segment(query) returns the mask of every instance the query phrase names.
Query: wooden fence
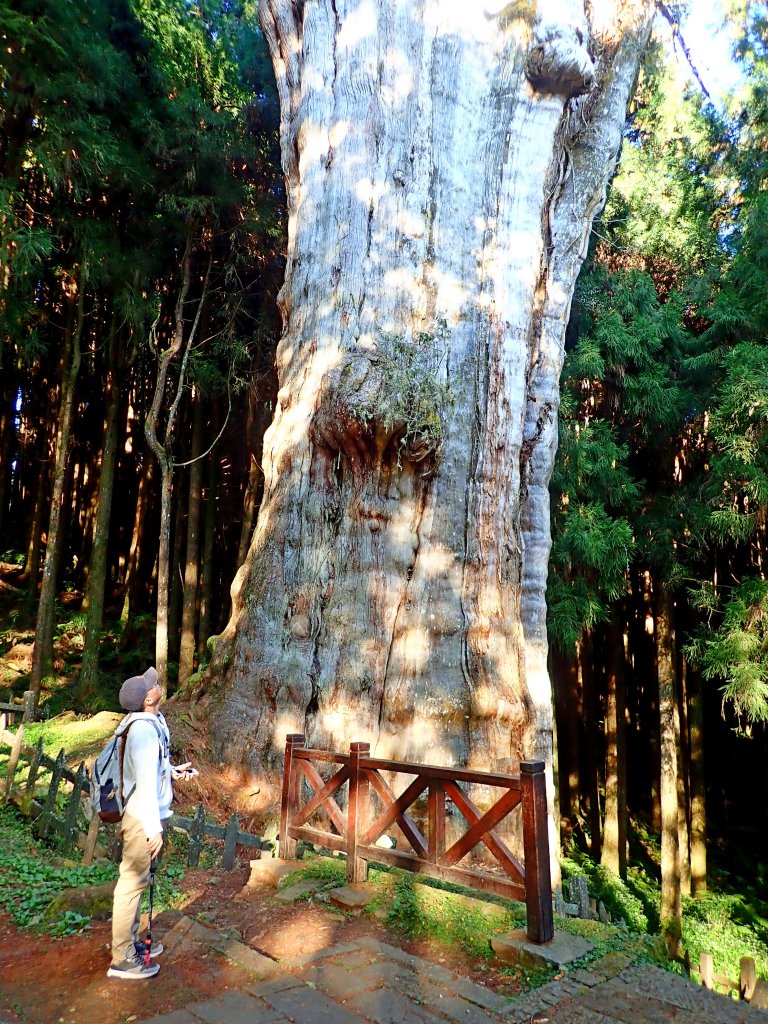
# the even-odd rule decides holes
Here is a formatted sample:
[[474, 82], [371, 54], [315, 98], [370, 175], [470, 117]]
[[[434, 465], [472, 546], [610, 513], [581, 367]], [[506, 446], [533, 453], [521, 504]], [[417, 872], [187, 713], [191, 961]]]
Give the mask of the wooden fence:
[[768, 983], [757, 977], [755, 960], [750, 956], [741, 957], [739, 963], [739, 980], [732, 980], [725, 975], [715, 973], [712, 954], [704, 953], [700, 955], [699, 972], [702, 985], [711, 990], [721, 987], [725, 989], [727, 994], [737, 991], [739, 998], [762, 1008], [768, 1007]]
[[[44, 753], [42, 737], [34, 748], [23, 742], [24, 729], [23, 725], [14, 733], [6, 728], [5, 715], [0, 715], [0, 745], [11, 745], [2, 800], [5, 804], [14, 798], [23, 811], [34, 818], [34, 830], [43, 839], [54, 833], [59, 834], [64, 852], [72, 852], [82, 831], [79, 822], [79, 812], [83, 803], [82, 796], [90, 794], [90, 778], [83, 762], [75, 773], [67, 767], [63, 749], [54, 760]], [[188, 866], [197, 867], [207, 838], [222, 840], [224, 844], [221, 865], [226, 870], [233, 869], [237, 845], [256, 850], [271, 849], [271, 845], [257, 836], [240, 830], [238, 816], [233, 814], [225, 827], [207, 822], [203, 805], [199, 805], [192, 818], [173, 813], [169, 826], [189, 833]], [[83, 843], [83, 864], [91, 864], [100, 833], [101, 822], [97, 814], [93, 813]], [[42, 804], [34, 798], [40, 775], [50, 771], [50, 780]], [[65, 799], [63, 812], [57, 812], [57, 799], [63, 780], [73, 787]], [[15, 786], [15, 778], [22, 758], [30, 764], [24, 785]]]
[[[521, 762], [519, 776], [507, 775], [370, 758], [368, 743], [351, 743], [349, 755], [304, 748], [304, 735], [287, 735], [283, 779], [280, 834], [280, 855], [288, 859], [295, 856], [299, 839], [347, 854], [347, 877], [350, 882], [364, 881], [370, 861], [386, 864], [525, 902], [527, 909], [527, 935], [536, 944], [550, 941], [554, 934], [550, 870], [544, 761]], [[524, 864], [514, 856], [494, 829], [517, 806], [522, 807]], [[457, 865], [480, 842], [484, 843], [504, 872], [502, 876]], [[503, 794], [483, 814], [459, 784], [499, 788]], [[462, 837], [446, 848], [446, 816], [448, 800], [463, 815], [469, 827]], [[412, 850], [384, 849], [374, 844], [395, 823]], [[407, 809], [427, 791], [428, 835], [426, 839]], [[397, 797], [383, 776], [384, 772], [415, 777]], [[340, 766], [326, 783], [315, 766], [318, 762]], [[333, 832], [306, 824], [319, 813], [330, 822]], [[343, 813], [334, 796], [348, 783], [347, 814]], [[306, 780], [313, 795], [302, 804], [302, 779]], [[375, 814], [370, 790], [375, 793], [382, 808]]]
[[0, 713], [5, 713], [7, 717], [9, 724], [13, 724], [16, 715], [22, 715], [22, 723], [33, 722], [35, 718], [35, 696], [33, 691], [25, 691], [23, 695], [22, 701], [0, 702]]

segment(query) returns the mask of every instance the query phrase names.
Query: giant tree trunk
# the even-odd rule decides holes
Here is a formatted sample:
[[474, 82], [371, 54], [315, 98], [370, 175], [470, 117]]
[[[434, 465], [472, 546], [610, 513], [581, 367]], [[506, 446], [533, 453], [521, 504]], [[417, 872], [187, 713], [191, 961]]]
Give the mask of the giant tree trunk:
[[276, 355], [280, 388], [274, 420], [264, 440], [264, 496], [249, 553], [232, 586], [233, 613], [213, 658], [213, 741], [219, 755], [261, 773], [279, 766], [285, 732], [304, 730], [314, 744], [340, 748], [349, 740], [370, 740], [377, 754], [438, 763], [486, 766], [504, 757], [551, 758], [552, 697], [546, 667], [545, 586], [550, 543], [548, 485], [556, 445], [559, 375], [573, 286], [618, 152], [627, 103], [652, 15], [647, 0], [604, 5], [589, 25], [582, 4], [445, 3], [438, 0], [264, 0], [259, 9], [277, 75], [289, 216], [286, 278], [280, 297], [285, 329]]

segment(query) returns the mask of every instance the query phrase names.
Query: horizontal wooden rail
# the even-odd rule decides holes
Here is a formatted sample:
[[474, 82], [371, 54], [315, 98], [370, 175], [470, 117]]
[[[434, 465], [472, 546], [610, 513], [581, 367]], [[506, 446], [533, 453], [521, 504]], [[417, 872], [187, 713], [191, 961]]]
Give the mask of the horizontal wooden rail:
[[[299, 839], [347, 854], [347, 877], [352, 883], [366, 879], [369, 862], [378, 862], [527, 903], [527, 936], [536, 943], [550, 942], [554, 934], [550, 876], [547, 811], [544, 765], [542, 761], [522, 762], [519, 776], [374, 758], [367, 743], [351, 743], [349, 755], [304, 747], [304, 736], [292, 733], [286, 740], [281, 809], [280, 856], [293, 858]], [[524, 860], [520, 861], [508, 848], [495, 829], [518, 806], [522, 811]], [[503, 873], [496, 875], [459, 864], [479, 843], [484, 844]], [[460, 784], [501, 789], [500, 797], [487, 809], [479, 809]], [[459, 812], [468, 824], [465, 833], [448, 847], [445, 823], [451, 808]], [[387, 849], [376, 844], [391, 826], [399, 829], [411, 850]], [[426, 834], [408, 810], [426, 795]], [[383, 774], [408, 776], [409, 782], [398, 796]], [[340, 766], [326, 782], [314, 763]], [[347, 785], [347, 810], [343, 812], [336, 798]], [[309, 822], [320, 815], [329, 823], [328, 831]], [[305, 803], [302, 799], [302, 782], [306, 783], [312, 795]], [[375, 814], [371, 793], [376, 797], [382, 809]]]

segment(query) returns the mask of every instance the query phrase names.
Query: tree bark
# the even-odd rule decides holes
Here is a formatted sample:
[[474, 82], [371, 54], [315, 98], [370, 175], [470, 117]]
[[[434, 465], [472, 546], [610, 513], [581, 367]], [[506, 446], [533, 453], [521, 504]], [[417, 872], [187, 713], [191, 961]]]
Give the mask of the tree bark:
[[670, 955], [678, 956], [681, 936], [681, 901], [680, 856], [678, 836], [678, 766], [677, 761], [678, 739], [676, 728], [676, 692], [677, 688], [672, 597], [667, 587], [661, 585], [659, 589], [656, 606], [656, 631], [659, 701], [660, 744], [661, 862], [661, 926]]
[[43, 576], [36, 623], [30, 686], [35, 695], [35, 704], [39, 702], [42, 679], [51, 674], [53, 667], [53, 634], [55, 601], [59, 567], [61, 517], [66, 481], [67, 461], [77, 379], [81, 361], [80, 344], [84, 320], [86, 269], [83, 261], [77, 282], [72, 280], [72, 301], [76, 309], [75, 320], [67, 353], [63, 370], [51, 501]]
[[689, 672], [688, 680], [689, 692], [690, 775], [691, 779], [691, 827], [690, 831], [691, 853], [691, 891], [694, 896], [704, 893], [707, 888], [706, 810], [706, 792], [705, 787], [703, 699], [701, 677], [698, 672]]
[[622, 627], [619, 608], [614, 607], [609, 628], [610, 647], [606, 694], [605, 727], [606, 754], [605, 759], [605, 795], [603, 841], [601, 860], [602, 864], [621, 877], [626, 877], [627, 861], [626, 739], [625, 734], [624, 649]]
[[204, 498], [204, 536], [203, 540], [198, 637], [198, 653], [201, 664], [207, 657], [207, 642], [211, 633], [213, 588], [214, 584], [214, 546], [216, 519], [216, 459], [209, 457], [207, 465], [207, 481]]
[[120, 620], [124, 632], [129, 626], [136, 599], [137, 582], [140, 577], [140, 568], [149, 507], [151, 503], [150, 496], [153, 488], [154, 462], [149, 459], [142, 469], [139, 483], [133, 527], [124, 578], [124, 594]]
[[[653, 12], [646, 1], [609, 6], [603, 21], [580, 3], [515, 6], [488, 0], [478, 6], [423, 0], [294, 3], [290, 0], [264, 0], [259, 11], [275, 67], [281, 106], [281, 141], [289, 210], [286, 280], [280, 294], [285, 329], [277, 354], [279, 385], [276, 413], [264, 444], [264, 496], [249, 553], [232, 586], [233, 616], [218, 643], [210, 680], [217, 688], [211, 729], [218, 755], [262, 774], [279, 767], [285, 732], [301, 730], [317, 745], [342, 749], [349, 739], [369, 741], [378, 755], [483, 767], [507, 757], [552, 759], [552, 698], [546, 666], [545, 586], [550, 540], [547, 490], [556, 443], [559, 374], [573, 285], [618, 152], [626, 107]], [[406, 386], [420, 402], [397, 403]], [[584, 44], [589, 39], [600, 56], [595, 67]]]
[[106, 417], [104, 427], [103, 442], [93, 540], [85, 596], [87, 610], [84, 649], [79, 681], [81, 699], [91, 698], [97, 689], [100, 642], [103, 618], [105, 587], [107, 572], [107, 552], [111, 521], [112, 501], [119, 435], [119, 416], [121, 404], [121, 391], [119, 378], [117, 352], [118, 342], [113, 330], [109, 339], [110, 363], [108, 370]]
[[200, 394], [196, 391], [194, 398], [192, 437], [192, 447], [187, 512], [186, 554], [185, 558], [181, 633], [178, 676], [178, 687], [183, 689], [194, 669], [195, 641], [195, 627], [197, 615], [199, 556], [199, 536], [202, 496], [203, 460], [199, 457], [202, 450], [203, 405]]

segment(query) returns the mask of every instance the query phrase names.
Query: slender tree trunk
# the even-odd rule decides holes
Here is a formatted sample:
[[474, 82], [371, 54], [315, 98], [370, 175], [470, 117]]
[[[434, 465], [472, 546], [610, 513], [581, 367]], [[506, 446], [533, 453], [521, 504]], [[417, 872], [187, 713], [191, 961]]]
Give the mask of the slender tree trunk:
[[697, 671], [688, 673], [691, 796], [691, 892], [695, 896], [707, 891], [706, 809], [705, 773], [704, 768], [704, 736], [703, 703], [701, 677]]
[[598, 734], [599, 702], [597, 697], [592, 635], [585, 632], [579, 645], [579, 676], [583, 697], [584, 713], [583, 717], [584, 739], [582, 750], [584, 757], [582, 772], [582, 798], [586, 814], [591, 856], [593, 860], [600, 861], [602, 846], [602, 819], [599, 796], [600, 789], [599, 768], [601, 746]]
[[[548, 492], [556, 439], [559, 378], [569, 306], [594, 216], [603, 203], [652, 9], [644, 3], [589, 7], [590, 25], [581, 4], [482, 5], [386, 0], [340, 5], [327, 0], [300, 6], [289, 0], [265, 0], [258, 8], [277, 74], [289, 216], [286, 279], [280, 298], [286, 328], [277, 355], [280, 388], [274, 422], [265, 436], [264, 497], [248, 556], [233, 582], [233, 616], [217, 647], [210, 679], [220, 689], [210, 723], [217, 754], [263, 775], [280, 767], [282, 733], [301, 729], [317, 745], [339, 749], [350, 739], [370, 740], [382, 756], [484, 766], [508, 757], [552, 759], [552, 696], [546, 665], [545, 584], [550, 543]], [[403, 388], [421, 381], [427, 415], [417, 423], [417, 403], [398, 404]], [[604, 63], [596, 72], [583, 44], [591, 37]]]
[[171, 533], [168, 608], [168, 661], [178, 663], [183, 590], [184, 582], [183, 577], [182, 556], [186, 533], [186, 503], [188, 488], [187, 473], [177, 474], [174, 465], [174, 496], [172, 505], [173, 517], [173, 525]]
[[42, 426], [40, 432], [43, 436], [39, 438], [35, 447], [35, 459], [39, 466], [39, 470], [36, 476], [34, 507], [28, 536], [27, 551], [22, 577], [28, 580], [27, 602], [31, 608], [37, 601], [42, 544], [43, 526], [45, 518], [45, 510], [49, 507], [48, 502], [50, 474], [50, 462], [46, 459], [48, 443], [46, 427]]
[[676, 693], [677, 689], [672, 597], [668, 588], [661, 585], [657, 599], [656, 629], [659, 698], [661, 806], [662, 827], [661, 833], [661, 925], [670, 955], [679, 956], [681, 930], [681, 914], [680, 855], [678, 837], [678, 768], [677, 761], [678, 739], [676, 731]]
[[194, 670], [196, 613], [198, 604], [199, 537], [202, 497], [203, 461], [200, 457], [202, 449], [203, 403], [200, 395], [197, 391], [194, 396], [191, 463], [189, 478], [189, 494], [187, 508], [187, 528], [184, 576], [182, 622], [179, 659], [178, 688], [184, 687]]
[[210, 456], [207, 463], [207, 483], [204, 498], [204, 535], [203, 542], [199, 624], [198, 639], [198, 652], [200, 663], [207, 658], [207, 642], [211, 634], [213, 588], [214, 584], [214, 547], [216, 516], [216, 460]]
[[[158, 674], [158, 683], [165, 695], [167, 691], [167, 671], [169, 630], [170, 540], [172, 511], [173, 469], [172, 445], [178, 408], [183, 392], [186, 373], [186, 364], [207, 295], [207, 288], [211, 265], [211, 256], [194, 322], [184, 342], [185, 306], [191, 283], [191, 264], [195, 232], [190, 228], [182, 264], [182, 278], [176, 304], [173, 338], [168, 348], [158, 354], [158, 366], [155, 391], [151, 407], [145, 423], [145, 436], [160, 466], [161, 478], [160, 532], [158, 557], [156, 647], [155, 664]], [[166, 419], [163, 443], [159, 441], [157, 432], [171, 362], [183, 351], [174, 398]]]
[[571, 655], [566, 655], [556, 649], [552, 653], [553, 681], [557, 725], [559, 769], [558, 776], [560, 799], [560, 812], [574, 827], [580, 815], [581, 743], [581, 724], [583, 720], [583, 698], [579, 682], [578, 658], [575, 652]]
[[624, 643], [619, 608], [615, 606], [611, 618], [609, 632], [610, 643], [605, 714], [606, 755], [605, 762], [605, 797], [602, 864], [621, 877], [626, 877], [627, 859], [626, 747], [625, 736], [626, 715], [624, 685]]
[[133, 527], [124, 580], [124, 596], [120, 619], [123, 631], [128, 629], [135, 604], [137, 585], [139, 579], [144, 539], [146, 534], [148, 515], [153, 490], [154, 462], [149, 459], [143, 467], [139, 483]]
[[13, 390], [9, 388], [10, 394], [2, 393], [2, 409], [0, 409], [0, 541], [4, 535], [4, 527], [7, 520], [8, 486], [10, 473], [11, 457], [14, 447], [15, 435]]
[[103, 444], [93, 542], [85, 595], [87, 608], [84, 651], [79, 680], [80, 697], [88, 698], [96, 692], [98, 677], [99, 651], [103, 617], [105, 586], [107, 571], [107, 553], [111, 521], [112, 501], [119, 434], [119, 417], [121, 405], [121, 391], [118, 373], [117, 340], [113, 333], [110, 339], [110, 363], [108, 375], [106, 418], [104, 426]]
[[80, 345], [84, 319], [86, 269], [83, 261], [76, 286], [76, 309], [75, 324], [67, 354], [69, 365], [65, 365], [63, 372], [53, 482], [45, 559], [35, 632], [30, 688], [35, 693], [35, 702], [39, 701], [42, 680], [53, 672], [53, 626], [60, 551], [61, 518], [66, 481], [67, 461], [77, 379], [81, 361]]
[[687, 694], [686, 661], [682, 660], [682, 670], [677, 678], [679, 683], [675, 711], [675, 727], [678, 740], [677, 762], [678, 768], [677, 782], [678, 792], [678, 836], [681, 890], [683, 896], [691, 896], [691, 884], [688, 769], [689, 764], [687, 734], [688, 719], [687, 712]]

